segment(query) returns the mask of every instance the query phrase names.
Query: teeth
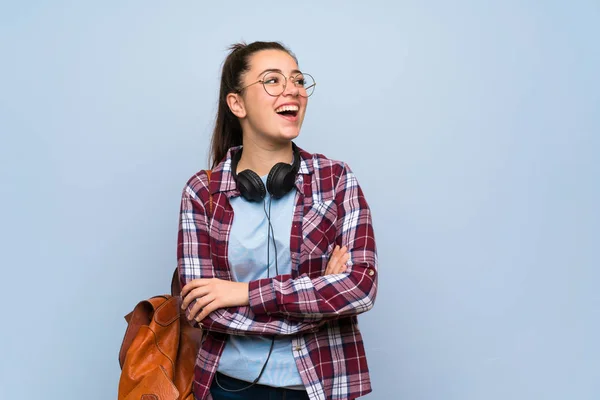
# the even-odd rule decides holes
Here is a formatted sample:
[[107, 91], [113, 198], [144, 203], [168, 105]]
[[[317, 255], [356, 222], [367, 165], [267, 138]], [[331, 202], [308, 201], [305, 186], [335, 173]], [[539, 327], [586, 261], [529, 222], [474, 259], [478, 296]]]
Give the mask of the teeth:
[[278, 113], [286, 111], [293, 111], [297, 112], [299, 109], [299, 107], [294, 105], [285, 105], [287, 106], [282, 106], [275, 110]]

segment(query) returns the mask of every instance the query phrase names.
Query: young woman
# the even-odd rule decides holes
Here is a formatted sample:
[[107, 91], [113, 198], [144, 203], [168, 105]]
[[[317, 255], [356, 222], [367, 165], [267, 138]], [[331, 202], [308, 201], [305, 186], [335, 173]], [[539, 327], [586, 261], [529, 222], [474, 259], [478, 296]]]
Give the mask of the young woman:
[[218, 111], [212, 142], [212, 175], [202, 170], [189, 179], [183, 191], [178, 242], [178, 266], [182, 289], [183, 307], [190, 322], [204, 330], [204, 338], [196, 361], [194, 393], [197, 399], [353, 399], [371, 392], [371, 385], [363, 343], [356, 316], [373, 308], [377, 289], [377, 257], [370, 210], [355, 176], [347, 164], [299, 149], [292, 141], [299, 135], [309, 99], [315, 87], [312, 75], [300, 72], [295, 55], [276, 41], [233, 45], [223, 66]]

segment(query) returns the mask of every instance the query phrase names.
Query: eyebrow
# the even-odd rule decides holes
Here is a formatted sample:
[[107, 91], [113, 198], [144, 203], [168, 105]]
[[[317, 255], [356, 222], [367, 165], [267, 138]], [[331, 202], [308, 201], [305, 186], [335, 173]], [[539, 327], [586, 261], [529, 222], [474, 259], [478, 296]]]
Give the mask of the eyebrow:
[[[259, 74], [258, 73], [257, 78], [259, 78], [268, 72], [276, 72], [281, 73], [283, 74], [282, 70], [278, 69], [276, 69], [270, 68], [272, 69], [267, 69], [263, 71]], [[302, 73], [300, 70], [295, 69], [291, 71], [291, 73], [292, 75]]]

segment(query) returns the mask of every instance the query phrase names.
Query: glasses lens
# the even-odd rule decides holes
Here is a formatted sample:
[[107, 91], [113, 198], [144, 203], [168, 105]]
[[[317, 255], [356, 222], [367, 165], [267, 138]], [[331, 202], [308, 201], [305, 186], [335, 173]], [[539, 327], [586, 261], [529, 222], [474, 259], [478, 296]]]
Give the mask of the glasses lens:
[[309, 97], [314, 91], [315, 86], [315, 82], [313, 78], [310, 74], [303, 73], [296, 75], [293, 79], [294, 84], [299, 90], [299, 94], [304, 97]]
[[[284, 92], [286, 84], [286, 78], [282, 73], [276, 72], [269, 72], [263, 76], [263, 85], [268, 94], [272, 96], [279, 96]], [[313, 94], [316, 83], [310, 74], [301, 73], [292, 77], [291, 82], [298, 91], [299, 96], [308, 97]]]
[[270, 72], [263, 76], [263, 84], [265, 89], [269, 95], [274, 96], [279, 96], [284, 92], [285, 78], [283, 74], [276, 72]]

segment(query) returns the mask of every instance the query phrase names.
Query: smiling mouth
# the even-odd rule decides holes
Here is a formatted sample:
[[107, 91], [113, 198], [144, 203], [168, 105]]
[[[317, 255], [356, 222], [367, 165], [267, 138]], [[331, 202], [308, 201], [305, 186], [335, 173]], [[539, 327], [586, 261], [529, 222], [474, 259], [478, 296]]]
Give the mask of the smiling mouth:
[[299, 107], [296, 105], [284, 105], [275, 110], [276, 113], [281, 116], [287, 119], [294, 120], [295, 120], [298, 115], [299, 111]]
[[279, 112], [276, 113], [282, 116], [287, 116], [296, 117], [298, 113], [298, 111], [289, 111], [288, 110]]

